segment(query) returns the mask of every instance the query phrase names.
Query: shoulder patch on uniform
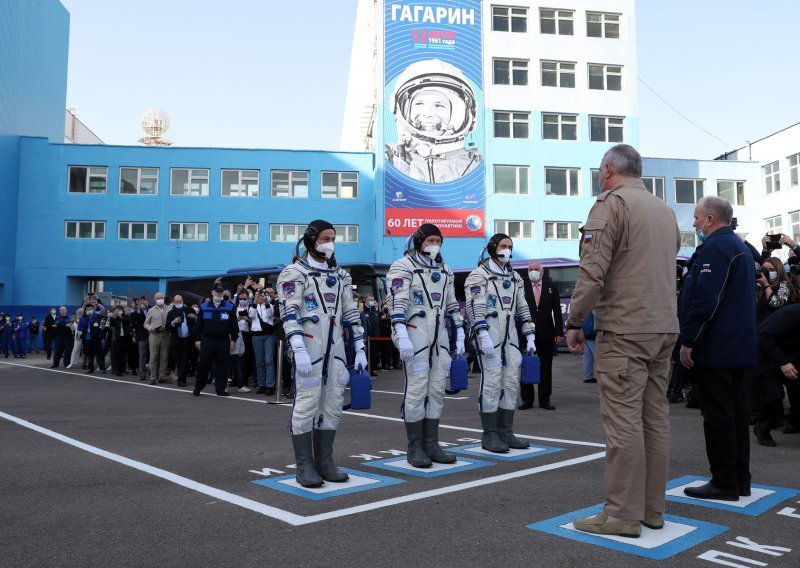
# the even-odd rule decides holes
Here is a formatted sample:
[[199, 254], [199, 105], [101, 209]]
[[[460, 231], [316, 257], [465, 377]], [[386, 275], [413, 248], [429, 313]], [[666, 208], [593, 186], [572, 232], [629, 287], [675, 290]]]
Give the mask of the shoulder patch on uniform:
[[295, 282], [283, 282], [282, 286], [283, 295], [289, 298], [293, 297], [296, 291], [296, 287]]
[[479, 285], [475, 285], [470, 287], [470, 293], [473, 298], [476, 297], [480, 296], [482, 292], [482, 287]]
[[584, 236], [583, 241], [585, 244], [589, 244], [593, 242], [593, 235], [590, 233], [586, 233]]
[[404, 287], [405, 279], [401, 278], [393, 278], [391, 282], [391, 288], [394, 290], [402, 290]]

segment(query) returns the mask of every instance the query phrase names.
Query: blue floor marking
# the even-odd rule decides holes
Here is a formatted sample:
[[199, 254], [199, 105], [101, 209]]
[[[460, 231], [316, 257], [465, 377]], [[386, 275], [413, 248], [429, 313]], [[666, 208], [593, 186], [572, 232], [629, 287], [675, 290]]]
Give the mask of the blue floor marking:
[[496, 459], [507, 461], [513, 461], [534, 458], [557, 452], [564, 451], [564, 448], [536, 445], [531, 445], [529, 449], [540, 449], [541, 451], [526, 453], [515, 454], [501, 453], [490, 453], [476, 452], [475, 450], [481, 448], [481, 443], [455, 447], [446, 448], [452, 452], [483, 458]]
[[[368, 473], [340, 467], [339, 470], [347, 473], [352, 477], [366, 478], [377, 482], [351, 487], [344, 486], [340, 489], [319, 493], [311, 489], [288, 485], [279, 482], [286, 480], [294, 479], [295, 475], [291, 474], [269, 479], [259, 479], [251, 482], [259, 485], [312, 500], [322, 500], [347, 494], [375, 489], [405, 483], [405, 480], [398, 479], [372, 473]], [[342, 485], [337, 483], [325, 482], [323, 487], [327, 489]]]
[[[670, 495], [666, 495], [667, 501], [684, 503], [708, 508], [722, 510], [752, 516], [758, 516], [782, 502], [800, 494], [800, 490], [756, 484], [751, 484], [751, 488], [773, 491], [770, 495], [761, 498], [746, 507], [742, 507], [704, 500]], [[668, 482], [666, 486], [667, 490], [696, 481], [709, 481], [709, 477], [687, 475]]]

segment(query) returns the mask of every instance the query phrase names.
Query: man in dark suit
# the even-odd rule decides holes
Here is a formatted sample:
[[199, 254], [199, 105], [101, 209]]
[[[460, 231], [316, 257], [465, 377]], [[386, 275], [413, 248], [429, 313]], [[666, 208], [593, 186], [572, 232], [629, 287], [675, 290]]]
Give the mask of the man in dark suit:
[[[556, 284], [544, 276], [544, 272], [540, 262], [532, 261], [528, 268], [528, 279], [524, 280], [525, 297], [529, 307], [535, 327], [536, 338], [535, 343], [541, 366], [541, 379], [539, 385], [539, 407], [549, 410], [556, 410], [550, 401], [552, 390], [552, 363], [556, 345], [563, 335], [563, 322], [559, 292]], [[518, 409], [522, 410], [532, 408], [535, 400], [535, 390], [533, 384], [522, 384], [520, 394], [522, 403]]]
[[187, 386], [188, 358], [192, 343], [192, 339], [196, 316], [193, 310], [184, 304], [182, 296], [176, 295], [173, 300], [172, 308], [167, 315], [168, 328], [171, 333], [170, 348], [173, 354], [178, 378], [178, 387]]

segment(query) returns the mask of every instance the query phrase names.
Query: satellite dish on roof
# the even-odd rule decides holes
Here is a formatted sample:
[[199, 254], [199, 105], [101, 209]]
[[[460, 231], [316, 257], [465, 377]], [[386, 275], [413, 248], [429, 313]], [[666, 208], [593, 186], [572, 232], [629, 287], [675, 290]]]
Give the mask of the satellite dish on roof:
[[142, 128], [147, 135], [138, 141], [141, 143], [150, 146], [170, 146], [172, 142], [161, 137], [169, 129], [170, 123], [169, 116], [163, 111], [159, 109], [150, 109], [143, 114], [140, 123]]

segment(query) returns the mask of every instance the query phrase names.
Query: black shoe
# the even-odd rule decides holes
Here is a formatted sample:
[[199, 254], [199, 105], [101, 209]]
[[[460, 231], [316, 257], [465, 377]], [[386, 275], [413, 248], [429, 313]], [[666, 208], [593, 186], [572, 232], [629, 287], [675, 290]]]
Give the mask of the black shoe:
[[373, 371], [371, 374], [371, 377], [377, 377], [378, 375], [378, 373]]
[[739, 497], [739, 491], [733, 492], [720, 490], [710, 482], [698, 487], [688, 487], [683, 490], [685, 494], [690, 497], [702, 499], [708, 499], [730, 501], [738, 501]]
[[277, 390], [273, 387], [266, 387], [265, 389], [265, 393], [263, 393], [267, 396], [271, 396], [275, 394], [275, 390]]
[[742, 497], [747, 497], [751, 496], [751, 490], [749, 487], [745, 488], [740, 487], [739, 490], [739, 496]]
[[86, 371], [86, 374], [92, 374], [94, 373], [94, 369], [90, 369]]
[[186, 381], [181, 381], [179, 380], [177, 384], [178, 387], [183, 387], [187, 386], [187, 385]]
[[556, 408], [548, 402], [543, 402], [545, 403], [540, 403], [539, 407], [543, 409], [550, 410], [555, 410]]
[[783, 428], [782, 432], [785, 434], [795, 434], [800, 433], [800, 426], [796, 425], [791, 425], [791, 424]]
[[527, 402], [523, 402], [518, 408], [518, 410], [524, 410], [533, 408], [533, 403]]
[[583, 383], [587, 384], [592, 383], [597, 383], [597, 379], [595, 378], [590, 378], [592, 379], [587, 379], [583, 380]]
[[225, 391], [216, 393], [218, 397], [219, 396], [230, 396], [228, 392], [223, 392]]
[[50, 366], [51, 369], [58, 368], [58, 365], [56, 364]]
[[265, 394], [267, 389], [266, 388], [266, 387], [261, 386], [256, 390], [256, 394]]
[[193, 390], [192, 395], [198, 397], [200, 396], [200, 392], [196, 390]]
[[758, 444], [767, 447], [776, 447], [777, 445], [771, 435], [769, 431], [763, 431], [758, 428], [758, 426], [754, 426], [753, 432], [757, 440]]

